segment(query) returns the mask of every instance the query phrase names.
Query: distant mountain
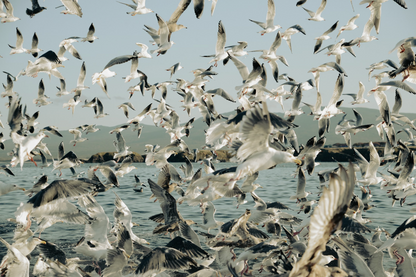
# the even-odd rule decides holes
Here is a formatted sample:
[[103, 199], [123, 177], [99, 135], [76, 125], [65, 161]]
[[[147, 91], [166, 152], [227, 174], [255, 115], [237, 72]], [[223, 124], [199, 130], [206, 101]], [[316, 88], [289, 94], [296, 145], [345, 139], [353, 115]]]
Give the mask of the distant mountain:
[[[95, 133], [83, 134], [88, 140], [74, 146], [68, 143], [73, 139], [73, 135], [66, 131], [59, 131], [63, 136], [62, 138], [49, 134], [49, 138], [42, 139], [47, 145], [55, 159], [59, 143], [63, 140], [66, 151], [72, 150], [81, 158], [87, 159], [92, 155], [99, 152], [110, 152], [115, 150], [113, 142], [116, 138], [115, 134], [108, 133], [117, 126], [110, 127], [104, 126], [97, 126], [100, 130]], [[149, 125], [143, 125], [141, 137], [137, 139], [137, 132], [132, 132], [130, 128], [122, 132], [124, 138], [131, 151], [143, 154], [146, 144], [157, 144], [161, 146], [167, 145], [170, 141], [170, 137], [163, 128]], [[307, 140], [314, 136], [318, 136], [318, 122], [313, 120], [312, 116], [305, 114], [296, 117], [294, 123], [300, 126], [296, 130], [299, 144], [305, 144]], [[191, 150], [195, 148], [201, 149], [205, 143], [205, 131], [208, 127], [200, 118], [194, 121], [193, 127], [190, 131], [190, 138], [182, 137]], [[341, 115], [331, 118], [330, 133], [325, 134], [327, 140], [326, 144], [329, 145], [336, 143], [344, 143], [343, 137], [334, 133], [335, 127], [342, 117]], [[351, 137], [353, 143], [359, 142], [382, 141], [374, 127], [367, 131]], [[377, 124], [380, 120], [376, 121], [379, 115], [379, 111], [374, 109], [360, 108], [355, 108], [363, 116], [363, 124]], [[11, 160], [6, 154], [13, 148], [11, 139], [5, 142], [5, 150], [0, 150], [0, 160], [5, 161]], [[343, 108], [342, 110], [347, 113], [346, 119], [355, 119], [353, 112], [351, 108]], [[416, 114], [405, 113], [404, 115], [412, 119], [416, 118]], [[396, 132], [404, 127], [395, 124]], [[407, 140], [403, 134], [399, 134], [398, 137]], [[283, 113], [276, 113], [283, 118]], [[304, 108], [305, 112], [309, 112], [307, 108]], [[233, 113], [223, 114], [227, 116]]]

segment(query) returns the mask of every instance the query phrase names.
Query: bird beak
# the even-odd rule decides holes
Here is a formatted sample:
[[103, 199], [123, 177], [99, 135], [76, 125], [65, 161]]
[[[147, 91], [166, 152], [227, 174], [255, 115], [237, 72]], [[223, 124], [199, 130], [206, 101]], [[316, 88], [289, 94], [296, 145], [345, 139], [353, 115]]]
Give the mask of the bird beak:
[[301, 165], [302, 163], [302, 161], [298, 159], [295, 159], [295, 163], [298, 165]]
[[20, 190], [25, 191], [25, 189], [23, 188], [19, 188]]

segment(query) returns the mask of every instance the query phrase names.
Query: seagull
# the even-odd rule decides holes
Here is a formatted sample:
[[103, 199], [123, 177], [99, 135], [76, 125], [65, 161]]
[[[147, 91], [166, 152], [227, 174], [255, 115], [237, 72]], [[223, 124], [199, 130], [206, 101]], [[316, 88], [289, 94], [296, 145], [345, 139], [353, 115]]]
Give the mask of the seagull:
[[225, 63], [225, 60], [228, 56], [227, 52], [225, 52], [226, 35], [224, 27], [221, 20], [220, 20], [218, 24], [217, 40], [216, 45], [215, 55], [205, 55], [201, 57], [215, 57], [209, 63], [215, 62], [214, 66], [217, 66], [219, 61], [223, 60]]
[[152, 276], [161, 272], [168, 270], [175, 270], [187, 268], [191, 265], [196, 267], [197, 263], [193, 259], [187, 255], [173, 248], [169, 247], [157, 247], [144, 256], [140, 264], [135, 271], [135, 273], [144, 276]]
[[370, 81], [370, 77], [371, 73], [372, 72], [377, 69], [383, 69], [389, 66], [397, 70], [398, 68], [398, 66], [394, 63], [395, 62], [389, 59], [385, 59], [387, 60], [383, 60], [383, 61], [371, 64], [369, 68], [366, 68], [369, 70], [369, 74], [368, 75]]
[[167, 23], [157, 14], [156, 13], [156, 17], [158, 21], [160, 31], [159, 38], [159, 42], [157, 43], [158, 47], [156, 50], [152, 50], [150, 54], [158, 53], [157, 56], [165, 54], [172, 46], [174, 42], [170, 40], [169, 31], [169, 29]]
[[[102, 73], [103, 74], [105, 70], [115, 65], [125, 63], [131, 60], [132, 61], [130, 73], [131, 74], [126, 77], [125, 78], [125, 82], [128, 82], [133, 79], [140, 77], [141, 75], [137, 69], [138, 67], [138, 62], [139, 54], [136, 50], [132, 55], [127, 55], [119, 56], [109, 61], [105, 67]], [[111, 71], [110, 71], [106, 73], [111, 73]]]
[[167, 23], [169, 30], [169, 37], [170, 37], [172, 33], [180, 30], [186, 28], [184, 29], [188, 28], [181, 24], [177, 24], [177, 22], [180, 17], [190, 4], [191, 0], [181, 0], [178, 5], [174, 12], [172, 14]]
[[[371, 15], [369, 21], [372, 21], [374, 27], [378, 35], [379, 33], [380, 24], [381, 16], [381, 7], [382, 3], [386, 2], [388, 0], [361, 0], [360, 5], [367, 3], [369, 3], [369, 5], [365, 8], [369, 8], [371, 12]], [[395, 0], [396, 3], [402, 7], [402, 8], [407, 9], [407, 6], [404, 0]]]
[[325, 118], [329, 118], [337, 114], [342, 113], [343, 113], [337, 106], [338, 101], [342, 93], [344, 86], [344, 74], [339, 74], [339, 75], [336, 82], [333, 94], [328, 104], [323, 110], [318, 120], [321, 120]]
[[32, 197], [32, 195], [37, 193], [41, 190], [49, 185], [49, 183], [47, 183], [48, 179], [48, 177], [47, 175], [43, 175], [43, 176], [39, 178], [37, 182], [35, 183], [31, 189], [26, 190], [25, 194], [29, 196], [30, 197]]
[[129, 113], [128, 108], [129, 108], [135, 111], [135, 109], [133, 105], [130, 102], [126, 102], [118, 106], [118, 108], [123, 110], [123, 112], [127, 119], [128, 117], [129, 119]]
[[317, 89], [318, 93], [320, 91], [319, 87], [320, 81], [320, 73], [323, 72], [335, 70], [339, 72], [340, 74], [344, 74], [346, 77], [346, 73], [344, 69], [336, 62], [328, 62], [316, 67], [315, 67], [309, 70], [308, 72], [310, 72], [314, 75], [315, 81], [315, 85]]
[[401, 81], [387, 81], [389, 82], [384, 82], [379, 84], [378, 86], [381, 87], [379, 86], [383, 87], [383, 86], [387, 87], [387, 89], [393, 86], [404, 90], [410, 92], [408, 93], [416, 94], [416, 90], [411, 87], [405, 83]]
[[353, 30], [357, 28], [358, 26], [354, 23], [356, 19], [361, 15], [359, 14], [356, 15], [350, 19], [349, 20], [347, 23], [347, 24], [340, 28], [339, 32], [336, 38], [338, 38], [341, 33], [348, 30]]
[[365, 25], [363, 29], [363, 31], [361, 37], [356, 38], [352, 40], [350, 44], [353, 45], [357, 44], [359, 47], [362, 42], [370, 42], [374, 40], [378, 40], [378, 38], [370, 35], [371, 31], [374, 26], [374, 23], [371, 17], [370, 18]]
[[25, 53], [29, 53], [29, 50], [23, 48], [23, 37], [19, 29], [16, 26], [16, 35], [17, 37], [16, 42], [16, 46], [13, 46], [9, 45], [10, 48], [12, 48], [10, 55], [14, 54]]
[[85, 141], [89, 139], [87, 138], [83, 138], [81, 137], [82, 135], [81, 131], [79, 129], [75, 128], [76, 129], [69, 129], [68, 132], [74, 135], [74, 139], [70, 141], [71, 145], [73, 143], [74, 145], [72, 146], [76, 146], [77, 143], [80, 143]]
[[353, 99], [354, 100], [350, 103], [353, 104], [363, 104], [369, 102], [369, 100], [364, 98], [365, 87], [364, 85], [360, 80], [359, 82], [359, 90], [357, 94], [344, 94], [351, 96]]
[[109, 132], [111, 134], [115, 132], [121, 132], [129, 128], [131, 126], [129, 125], [120, 125], [122, 126], [117, 127]]
[[18, 156], [21, 167], [21, 170], [23, 170], [23, 164], [26, 158], [29, 158], [36, 166], [36, 162], [33, 159], [30, 153], [37, 145], [43, 138], [48, 137], [44, 132], [40, 132], [34, 136], [22, 136], [16, 133], [17, 132], [12, 132], [11, 135], [10, 135], [14, 143], [19, 145], [19, 149]]
[[371, 161], [367, 162], [367, 165], [365, 169], [365, 175], [364, 175], [362, 180], [357, 181], [367, 186], [380, 184], [379, 183], [384, 179], [381, 177], [377, 177], [377, 172], [379, 168], [380, 164], [380, 158], [377, 151], [372, 142], [369, 143], [370, 156], [370, 160]]
[[263, 28], [263, 30], [259, 32], [262, 36], [267, 33], [270, 33], [275, 31], [281, 28], [281, 26], [279, 25], [274, 25], [274, 20], [276, 11], [275, 7], [274, 0], [268, 0], [268, 8], [266, 17], [266, 21], [265, 23], [256, 21], [249, 19], [250, 21], [255, 23], [259, 25], [259, 26]]
[[72, 98], [70, 98], [68, 102], [63, 104], [64, 109], [65, 108], [68, 107], [68, 110], [72, 109], [72, 114], [74, 114], [75, 107], [80, 103], [80, 92], [79, 92]]
[[61, 63], [61, 62], [56, 53], [50, 50], [39, 57], [34, 63], [30, 61], [29, 60], [28, 65], [25, 70], [27, 76], [36, 77], [38, 77], [37, 76], [39, 72], [46, 72], [49, 76], [50, 77], [52, 75], [60, 79], [65, 79], [57, 69], [59, 67], [64, 67]]
[[416, 83], [415, 73], [416, 71], [416, 63], [415, 54], [412, 47], [416, 46], [416, 39], [409, 38], [405, 40], [405, 42], [401, 44], [397, 52], [397, 55], [400, 61], [400, 67], [394, 70], [389, 72], [389, 77], [394, 78], [398, 75], [396, 74], [402, 73], [403, 77], [402, 82], [407, 81], [412, 83]]
[[248, 52], [244, 50], [248, 45], [248, 43], [244, 41], [238, 41], [238, 45], [226, 46], [225, 49], [228, 49], [227, 52], [235, 56], [244, 56], [248, 54]]
[[128, 4], [120, 2], [119, 3], [123, 4], [133, 9], [135, 11], [129, 12], [126, 13], [129, 14], [132, 16], [134, 16], [138, 14], [143, 15], [141, 14], [146, 14], [154, 12], [152, 10], [145, 7], [145, 4], [146, 0], [133, 0], [133, 2], [136, 5]]
[[[289, 65], [285, 57], [276, 54], [277, 49], [280, 47], [281, 43], [281, 35], [279, 30], [274, 41], [268, 50], [254, 50], [250, 52], [263, 52], [263, 54], [258, 58], [262, 58], [266, 60], [267, 60], [273, 72], [273, 76], [276, 82], [278, 82], [278, 77], [279, 75], [277, 63], [277, 60], [279, 60], [287, 66], [289, 66]], [[235, 60], [232, 61], [235, 63]]]
[[297, 164], [301, 164], [301, 161], [288, 152], [277, 150], [269, 145], [269, 137], [272, 127], [267, 118], [263, 117], [263, 110], [257, 105], [250, 110], [249, 110], [243, 119], [239, 129], [241, 133], [240, 137], [243, 142], [237, 152], [237, 158], [241, 162], [237, 168], [236, 173], [236, 178], [232, 178], [237, 180], [246, 175], [250, 175], [258, 171], [267, 169], [279, 163], [284, 163], [293, 162]]
[[101, 101], [97, 98], [96, 105], [93, 106], [93, 107], [95, 114], [94, 118], [102, 118], [110, 114], [106, 113], [104, 113], [104, 108]]
[[294, 34], [301, 32], [302, 34], [306, 35], [306, 33], [304, 29], [299, 25], [298, 26], [297, 24], [290, 27], [284, 32], [282, 34], [282, 39], [286, 40], [287, 43], [292, 53], [291, 39], [291, 36]]
[[107, 68], [102, 71], [103, 72], [95, 73], [93, 74], [92, 79], [92, 84], [98, 83], [98, 84], [106, 95], [107, 95], [108, 98], [110, 98], [107, 91], [107, 87], [106, 78], [114, 77], [116, 74], [116, 73], [111, 71]]
[[64, 79], [60, 79], [60, 87], [55, 87], [58, 89], [58, 93], [57, 91], [56, 96], [60, 97], [61, 96], [66, 95], [72, 93], [66, 90], [66, 84]]
[[138, 58], [152, 58], [152, 56], [147, 52], [148, 48], [148, 46], [146, 44], [142, 43], [137, 43], [135, 44], [142, 48], [139, 54], [138, 53]]
[[41, 12], [47, 8], [45, 7], [41, 7], [39, 4], [38, 0], [31, 0], [32, 4], [32, 9], [27, 8], [26, 10], [26, 14], [30, 16], [31, 18], [35, 16], [37, 14]]
[[93, 41], [99, 38], [94, 36], [95, 30], [95, 28], [92, 22], [89, 28], [89, 30], [86, 37], [81, 39], [82, 43], [83, 42], [89, 41], [87, 42], [92, 43], [95, 42]]
[[1, 196], [13, 191], [20, 190], [25, 191], [25, 189], [15, 184], [7, 184], [1, 181], [0, 182], [0, 196]]
[[9, 1], [10, 0], [2, 0], [3, 3], [5, 8], [6, 8], [6, 16], [1, 19], [1, 22], [4, 23], [10, 22], [14, 22], [21, 19], [20, 18], [16, 17], [15, 17], [13, 13], [14, 9], [12, 5]]
[[143, 109], [141, 113], [140, 113], [135, 117], [127, 122], [127, 123], [131, 124], [136, 123], [134, 124], [139, 124], [145, 117], [149, 112], [152, 106], [152, 103], [151, 103]]
[[172, 77], [172, 75], [176, 73], [178, 71], [183, 68], [180, 64], [179, 62], [175, 64], [168, 69], [166, 69], [166, 71], [170, 71], [171, 72], [170, 77], [171, 79]]
[[135, 180], [135, 184], [133, 190], [136, 192], [143, 192], [143, 187], [147, 187], [146, 186], [143, 181], [142, 183], [137, 175], [134, 175]]
[[3, 98], [7, 96], [11, 97], [19, 95], [15, 92], [13, 90], [14, 83], [11, 76], [9, 75], [7, 75], [7, 86], [4, 86], [5, 91], [1, 93], [1, 97]]
[[315, 21], [324, 21], [324, 19], [321, 15], [323, 11], [324, 10], [327, 3], [327, 0], [322, 0], [320, 5], [317, 11], [315, 12], [309, 10], [303, 7], [303, 9], [310, 15], [310, 19], [309, 17], [308, 20]]
[[337, 27], [338, 23], [338, 21], [334, 24], [326, 31], [320, 36], [314, 39], [316, 39], [317, 40], [314, 48], [314, 54], [319, 50], [324, 40], [328, 40], [330, 37], [327, 35], [334, 31]]
[[82, 10], [79, 4], [78, 5], [78, 0], [61, 0], [62, 4], [65, 6], [66, 10], [62, 11], [61, 12], [61, 13], [66, 14], [72, 14], [76, 15], [80, 17], [83, 15]]
[[77, 83], [77, 87], [72, 90], [72, 92], [78, 93], [82, 93], [80, 92], [85, 89], [89, 89], [89, 87], [85, 86], [84, 83], [86, 75], [86, 69], [85, 62], [83, 62], [81, 68], [80, 73], [78, 77]]
[[16, 276], [29, 277], [29, 269], [30, 263], [27, 257], [25, 256], [18, 250], [2, 238], [0, 238], [0, 240], [7, 248], [8, 249], [7, 254], [7, 258], [2, 265], [2, 271], [4, 271], [7, 275], [8, 276]]
[[36, 58], [37, 57], [39, 52], [44, 50], [39, 49], [38, 46], [38, 38], [36, 32], [35, 32], [32, 38], [32, 45], [31, 49], [26, 50], [33, 55], [32, 56]]
[[113, 144], [116, 149], [117, 152], [114, 154], [113, 159], [117, 159], [117, 161], [122, 157], [129, 155], [133, 152], [131, 151], [129, 151], [130, 146], [126, 146], [124, 138], [121, 133], [122, 132], [116, 132], [116, 141], [113, 141]]
[[45, 87], [44, 86], [43, 80], [42, 78], [39, 84], [38, 95], [38, 97], [32, 101], [37, 106], [41, 107], [42, 106], [48, 105], [52, 103], [51, 101], [48, 101], [49, 97], [44, 94]]
[[204, 229], [209, 233], [211, 229], [219, 228], [220, 226], [224, 224], [224, 222], [218, 221], [214, 218], [216, 211], [216, 210], [212, 202], [208, 201], [209, 202], [202, 203], [200, 206], [202, 211], [201, 211], [203, 218], [203, 224], [198, 224], [198, 226]]
[[67, 60], [69, 59], [63, 56], [66, 51], [67, 51], [74, 57], [80, 60], [82, 60], [82, 59], [79, 53], [75, 47], [70, 43], [66, 43], [68, 44], [62, 45], [60, 46], [59, 50], [57, 55], [58, 55], [60, 61], [62, 62]]

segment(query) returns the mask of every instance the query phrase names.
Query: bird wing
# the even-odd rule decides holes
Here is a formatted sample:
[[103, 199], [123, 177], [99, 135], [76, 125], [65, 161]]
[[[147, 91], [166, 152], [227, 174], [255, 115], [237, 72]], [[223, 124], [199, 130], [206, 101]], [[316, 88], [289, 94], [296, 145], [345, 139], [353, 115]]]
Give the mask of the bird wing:
[[169, 23], [175, 23], [177, 22], [179, 18], [188, 7], [191, 2], [191, 0], [181, 0], [177, 7], [169, 19]]
[[169, 41], [169, 37], [168, 39], [169, 34], [169, 30], [167, 25], [165, 21], [157, 14], [156, 15], [158, 21], [160, 33], [159, 35], [160, 37], [160, 44], [163, 44]]
[[333, 94], [328, 104], [328, 107], [336, 104], [338, 101], [342, 93], [344, 86], [344, 74], [339, 74], [339, 75], [336, 82]]
[[248, 111], [242, 121], [240, 126], [241, 140], [245, 143], [238, 149], [237, 156], [240, 160], [244, 160], [249, 157], [252, 153], [264, 148], [268, 147], [268, 143], [269, 135], [271, 131], [271, 126], [268, 121], [263, 115], [262, 109], [257, 105], [255, 107]]
[[216, 47], [216, 55], [221, 54], [219, 53], [224, 53], [225, 46], [226, 40], [226, 35], [222, 21], [219, 21], [218, 26], [217, 40]]
[[334, 231], [340, 227], [340, 222], [348, 208], [348, 204], [352, 196], [355, 184], [355, 173], [352, 163], [349, 162], [348, 171], [340, 164], [340, 175], [331, 172], [330, 176], [328, 188], [324, 187], [322, 195], [316, 208], [310, 220], [309, 229], [309, 234], [308, 247], [300, 260], [295, 264], [290, 276], [299, 276], [293, 273], [298, 273], [308, 270], [319, 261], [319, 253], [325, 250], [326, 243]]

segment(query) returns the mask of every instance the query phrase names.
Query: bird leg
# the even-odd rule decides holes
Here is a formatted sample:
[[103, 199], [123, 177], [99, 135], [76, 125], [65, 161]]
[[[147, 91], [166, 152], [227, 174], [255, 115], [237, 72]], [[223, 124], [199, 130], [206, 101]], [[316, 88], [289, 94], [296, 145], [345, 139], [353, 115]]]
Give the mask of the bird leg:
[[99, 271], [97, 272], [101, 277], [101, 269], [97, 262], [95, 261], [93, 261], [93, 266]]
[[233, 256], [232, 257], [233, 262], [237, 257], [235, 253], [231, 247], [230, 249], [230, 254], [231, 252]]
[[404, 262], [405, 258], [405, 257], [397, 253], [399, 252], [396, 250], [394, 250], [393, 253], [396, 257], [398, 260], [396, 261], [396, 265], [401, 264]]
[[6, 263], [8, 259], [3, 260], [5, 261], [0, 265], [0, 268], [2, 268]]
[[206, 191], [210, 186], [209, 180], [210, 181], [208, 178], [207, 182], [207, 186], [203, 188], [203, 191]]
[[409, 70], [410, 69], [407, 69], [404, 71], [405, 75], [402, 81], [403, 82], [408, 78], [409, 78], [410, 75]]
[[31, 226], [30, 213], [28, 213], [27, 218], [28, 222], [26, 228], [24, 230], [25, 233]]
[[302, 228], [298, 231], [296, 233], [296, 231], [291, 235], [295, 236], [299, 235], [302, 231], [304, 228], [305, 227]]
[[248, 273], [249, 269], [248, 261], [246, 260], [244, 260], [244, 267], [241, 273], [241, 276], [244, 276], [242, 275]]
[[32, 161], [35, 165], [36, 167], [37, 165], [38, 164], [34, 161], [33, 157], [32, 157], [28, 155], [30, 161]]

